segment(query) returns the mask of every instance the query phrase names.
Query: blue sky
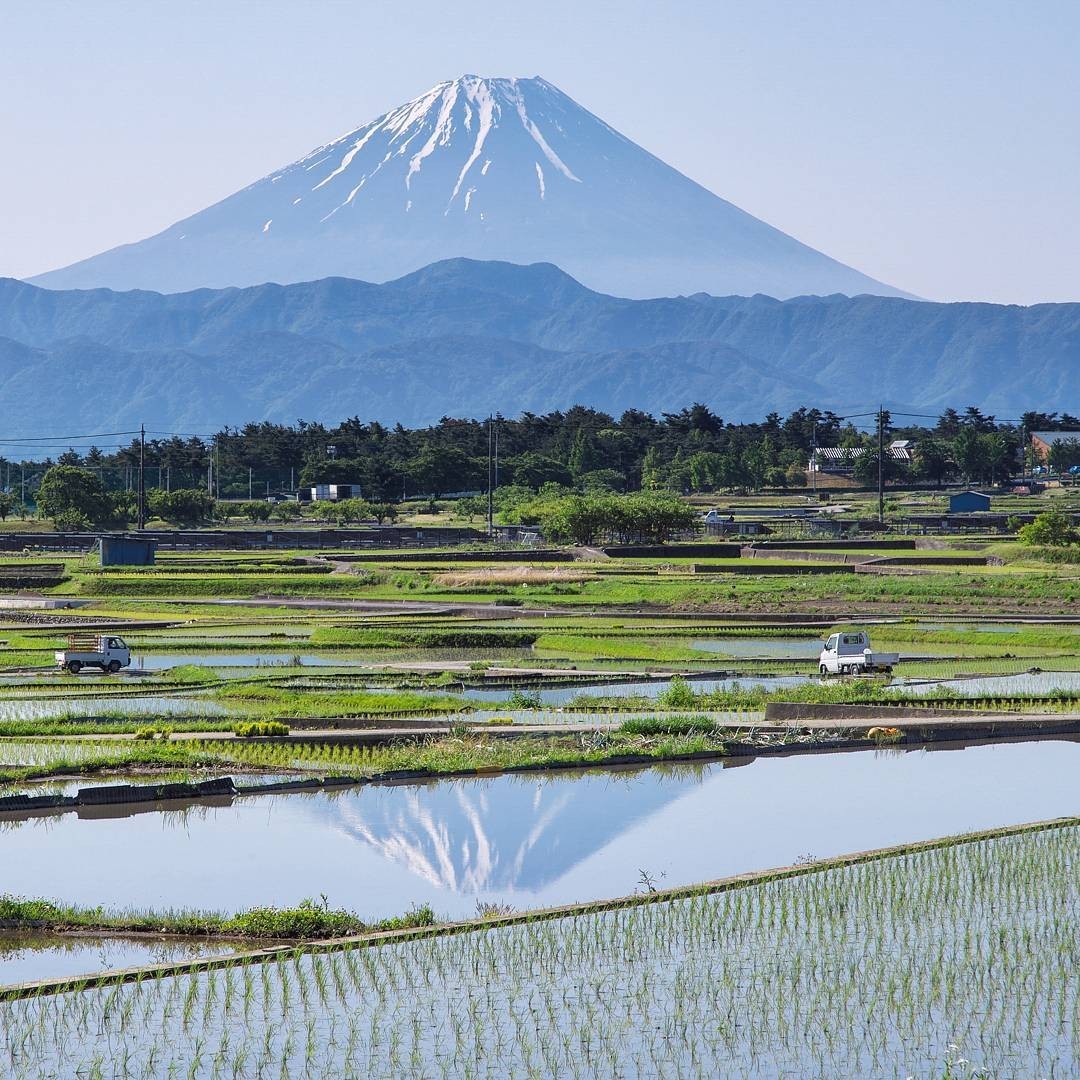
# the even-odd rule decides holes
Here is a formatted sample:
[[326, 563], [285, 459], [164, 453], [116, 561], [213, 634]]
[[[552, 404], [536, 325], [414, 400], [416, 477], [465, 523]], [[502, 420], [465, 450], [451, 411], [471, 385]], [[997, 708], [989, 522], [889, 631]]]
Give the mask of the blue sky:
[[1080, 299], [1080, 124], [1080, 5], [1044, 0], [1023, 4], [998, 0], [755, 2], [610, 2], [547, 0], [541, 4], [362, 3], [338, 1], [155, 0], [40, 1], [5, 7], [0, 117], [0, 275], [28, 276], [159, 230], [444, 79], [462, 75], [542, 75], [639, 143], [723, 197], [846, 263], [927, 298], [1026, 303]]

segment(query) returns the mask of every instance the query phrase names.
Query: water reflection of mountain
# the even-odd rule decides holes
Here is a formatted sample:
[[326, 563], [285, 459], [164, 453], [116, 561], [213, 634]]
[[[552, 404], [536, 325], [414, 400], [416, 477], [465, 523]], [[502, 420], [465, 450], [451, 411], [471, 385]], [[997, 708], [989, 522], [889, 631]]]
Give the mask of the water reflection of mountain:
[[465, 895], [511, 890], [537, 890], [555, 880], [644, 819], [690, 792], [720, 763], [710, 765], [686, 764], [642, 770], [538, 776], [507, 776], [368, 788], [318, 801], [319, 813], [328, 815], [332, 825], [439, 888]]

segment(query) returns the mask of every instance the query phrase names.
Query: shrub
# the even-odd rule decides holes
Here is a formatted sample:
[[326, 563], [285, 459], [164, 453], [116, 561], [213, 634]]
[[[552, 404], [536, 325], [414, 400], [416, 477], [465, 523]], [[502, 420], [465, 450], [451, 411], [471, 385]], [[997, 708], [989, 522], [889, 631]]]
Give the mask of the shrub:
[[542, 703], [542, 698], [541, 694], [538, 690], [528, 691], [514, 690], [509, 696], [507, 702], [507, 706], [514, 709], [537, 709], [541, 707]]
[[694, 692], [688, 681], [684, 677], [677, 675], [672, 677], [670, 685], [658, 695], [657, 700], [658, 705], [663, 708], [685, 708], [692, 707], [696, 700]]
[[1021, 527], [1018, 532], [1019, 541], [1029, 546], [1064, 547], [1077, 541], [1078, 537], [1076, 532], [1071, 526], [1070, 518], [1065, 514], [1055, 509], [1038, 515], [1032, 523]]

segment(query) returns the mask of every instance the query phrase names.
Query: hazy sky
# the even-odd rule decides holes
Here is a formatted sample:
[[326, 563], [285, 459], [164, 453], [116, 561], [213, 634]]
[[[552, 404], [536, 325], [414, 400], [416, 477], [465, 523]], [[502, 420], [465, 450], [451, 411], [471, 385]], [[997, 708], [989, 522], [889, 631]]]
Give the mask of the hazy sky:
[[883, 280], [928, 298], [1028, 302], [1080, 299], [1080, 5], [1064, 0], [852, 0], [742, 0], [500, 3], [193, 0], [8, 0], [0, 14], [4, 58], [0, 68], [0, 275], [27, 276], [151, 234], [447, 78], [462, 74], [544, 76], [641, 145], [725, 198], [826, 253]]

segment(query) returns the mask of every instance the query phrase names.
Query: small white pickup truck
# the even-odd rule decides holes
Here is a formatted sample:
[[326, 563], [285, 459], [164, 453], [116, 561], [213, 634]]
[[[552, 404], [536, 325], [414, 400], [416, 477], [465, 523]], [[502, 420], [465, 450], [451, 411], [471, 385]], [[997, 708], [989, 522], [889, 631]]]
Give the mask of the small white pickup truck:
[[75, 635], [69, 638], [67, 649], [55, 651], [55, 659], [58, 667], [75, 675], [85, 667], [98, 667], [104, 672], [115, 674], [122, 668], [129, 666], [131, 661], [130, 650], [121, 637], [108, 635]]
[[899, 660], [899, 655], [894, 653], [876, 653], [871, 649], [868, 634], [860, 631], [834, 634], [827, 639], [819, 657], [819, 671], [821, 675], [835, 674], [852, 675], [859, 673], [890, 672]]

